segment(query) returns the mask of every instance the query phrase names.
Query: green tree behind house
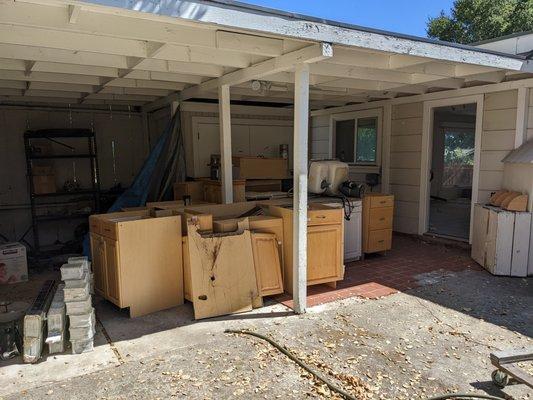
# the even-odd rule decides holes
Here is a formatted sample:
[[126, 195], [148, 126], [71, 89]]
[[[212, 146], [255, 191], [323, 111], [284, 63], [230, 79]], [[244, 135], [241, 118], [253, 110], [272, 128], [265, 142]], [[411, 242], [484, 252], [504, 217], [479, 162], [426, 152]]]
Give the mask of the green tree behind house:
[[515, 33], [533, 30], [533, 0], [455, 0], [450, 15], [441, 10], [441, 15], [429, 19], [427, 25], [427, 33], [430, 38], [465, 44], [499, 37]]

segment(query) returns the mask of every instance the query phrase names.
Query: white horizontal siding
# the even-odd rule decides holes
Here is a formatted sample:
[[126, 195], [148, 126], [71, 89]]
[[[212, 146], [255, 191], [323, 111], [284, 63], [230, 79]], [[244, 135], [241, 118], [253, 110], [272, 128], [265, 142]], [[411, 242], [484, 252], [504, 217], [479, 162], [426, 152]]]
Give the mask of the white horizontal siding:
[[501, 189], [503, 182], [503, 168], [504, 164], [501, 161], [514, 147], [516, 132], [516, 122], [518, 90], [511, 90], [509, 91], [485, 94], [484, 99], [484, 104], [481, 145], [478, 197], [478, 202], [486, 202], [490, 196], [491, 192]]
[[395, 196], [394, 230], [400, 232], [417, 234], [418, 230], [419, 196], [419, 192], [423, 119], [423, 104], [419, 102], [392, 106], [391, 135], [390, 174], [390, 190]]
[[321, 116], [311, 117], [310, 130], [310, 155], [309, 155], [311, 159], [325, 159], [329, 158], [329, 151], [330, 145], [329, 141], [330, 135], [329, 133], [330, 127], [329, 123], [330, 119], [329, 115], [325, 115]]

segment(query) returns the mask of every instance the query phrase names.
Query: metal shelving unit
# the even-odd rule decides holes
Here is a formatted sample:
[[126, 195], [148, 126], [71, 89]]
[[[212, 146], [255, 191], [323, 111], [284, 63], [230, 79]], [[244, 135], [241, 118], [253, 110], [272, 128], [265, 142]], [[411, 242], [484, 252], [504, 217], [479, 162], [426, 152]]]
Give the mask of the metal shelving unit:
[[[97, 157], [97, 147], [95, 134], [92, 130], [86, 129], [47, 129], [43, 130], [26, 131], [24, 135], [27, 169], [27, 174], [29, 182], [32, 223], [35, 251], [39, 254], [42, 249], [39, 236], [39, 228], [40, 224], [55, 221], [70, 221], [87, 218], [90, 214], [99, 212], [100, 208], [100, 192], [99, 171]], [[91, 174], [91, 187], [72, 191], [61, 191], [49, 193], [35, 193], [33, 169], [33, 162], [39, 160], [53, 160], [56, 159], [88, 159], [90, 164]], [[91, 213], [54, 214], [48, 215], [38, 215], [36, 211], [37, 207], [41, 205], [46, 206], [47, 204], [39, 203], [39, 199], [48, 199], [62, 196], [68, 197], [85, 196], [83, 200], [92, 199], [93, 205]], [[70, 147], [61, 142], [60, 139], [74, 139], [87, 140], [87, 150], [82, 153], [64, 154], [35, 154], [32, 147], [32, 140], [36, 139], [41, 140], [48, 140], [63, 146]]]

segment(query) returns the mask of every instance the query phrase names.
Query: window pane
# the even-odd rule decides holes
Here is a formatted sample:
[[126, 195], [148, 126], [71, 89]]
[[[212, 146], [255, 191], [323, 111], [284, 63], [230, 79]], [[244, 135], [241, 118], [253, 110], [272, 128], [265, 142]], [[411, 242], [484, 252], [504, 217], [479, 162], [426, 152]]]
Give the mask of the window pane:
[[336, 136], [335, 153], [335, 157], [341, 161], [346, 162], [354, 162], [354, 144], [355, 120], [351, 120], [339, 121], [336, 122]]
[[376, 163], [377, 145], [377, 118], [364, 118], [358, 120], [357, 131], [356, 162], [361, 163]]

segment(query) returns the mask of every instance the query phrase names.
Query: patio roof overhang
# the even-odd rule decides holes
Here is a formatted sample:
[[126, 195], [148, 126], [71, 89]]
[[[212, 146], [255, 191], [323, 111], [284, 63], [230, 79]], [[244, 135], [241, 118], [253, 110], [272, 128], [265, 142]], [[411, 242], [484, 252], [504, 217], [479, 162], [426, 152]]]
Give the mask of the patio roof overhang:
[[533, 70], [532, 62], [523, 58], [475, 48], [401, 35], [280, 12], [229, 1], [95, 0], [79, 1], [57, 0], [0, 0], [0, 103], [51, 103], [93, 105], [124, 105], [143, 106], [144, 110], [153, 110], [175, 100], [198, 98], [218, 98], [218, 88], [223, 85], [231, 86], [231, 99], [294, 104], [294, 66], [306, 62], [310, 69], [310, 100], [312, 109], [379, 100], [530, 77]]

